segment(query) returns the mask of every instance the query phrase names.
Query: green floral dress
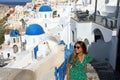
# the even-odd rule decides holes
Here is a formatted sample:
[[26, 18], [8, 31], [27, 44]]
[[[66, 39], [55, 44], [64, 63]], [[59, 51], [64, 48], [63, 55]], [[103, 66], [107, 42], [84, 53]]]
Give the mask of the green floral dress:
[[68, 63], [72, 65], [71, 69], [70, 70], [70, 80], [86, 80], [87, 76], [86, 73], [85, 68], [88, 63], [92, 61], [92, 57], [88, 54], [86, 54], [84, 58], [83, 62], [80, 62], [78, 58], [76, 62], [74, 65], [73, 61], [74, 63], [73, 58], [74, 57], [70, 56]]

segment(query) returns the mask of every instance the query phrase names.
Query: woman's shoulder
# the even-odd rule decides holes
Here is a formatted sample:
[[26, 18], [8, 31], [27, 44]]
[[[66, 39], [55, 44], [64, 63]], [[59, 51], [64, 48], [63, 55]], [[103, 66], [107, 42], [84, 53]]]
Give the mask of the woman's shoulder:
[[90, 57], [92, 56], [88, 53], [87, 52], [86, 57]]
[[84, 54], [87, 56], [90, 56], [90, 54], [88, 53]]
[[92, 60], [92, 58], [90, 54], [88, 53], [86, 54], [86, 58], [90, 63]]

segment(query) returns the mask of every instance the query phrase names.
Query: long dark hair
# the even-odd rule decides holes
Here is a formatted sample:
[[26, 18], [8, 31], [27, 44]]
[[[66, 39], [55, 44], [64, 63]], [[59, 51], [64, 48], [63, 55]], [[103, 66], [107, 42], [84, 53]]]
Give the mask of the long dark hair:
[[[87, 54], [87, 48], [84, 42], [82, 41], [77, 41], [74, 46], [77, 44], [79, 44], [80, 45], [82, 49], [84, 54]], [[75, 53], [75, 52], [74, 50], [73, 56], [74, 64], [75, 64], [77, 60], [77, 55], [79, 54]]]

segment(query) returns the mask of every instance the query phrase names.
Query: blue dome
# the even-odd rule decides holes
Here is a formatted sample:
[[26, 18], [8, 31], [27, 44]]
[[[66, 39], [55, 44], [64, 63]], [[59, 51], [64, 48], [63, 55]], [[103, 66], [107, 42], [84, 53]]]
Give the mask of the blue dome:
[[20, 35], [18, 30], [12, 30], [10, 34], [10, 37], [16, 37]]
[[40, 7], [39, 12], [47, 12], [52, 11], [51, 7], [47, 5], [44, 5]]
[[29, 28], [28, 26], [26, 30], [26, 35], [39, 35], [45, 33], [43, 29], [40, 25], [36, 24], [31, 24], [30, 26], [29, 24]]

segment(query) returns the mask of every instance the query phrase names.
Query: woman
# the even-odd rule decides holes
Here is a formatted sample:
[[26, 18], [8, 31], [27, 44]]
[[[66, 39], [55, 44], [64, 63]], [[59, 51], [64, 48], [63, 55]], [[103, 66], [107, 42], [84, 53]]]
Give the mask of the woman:
[[67, 73], [67, 80], [86, 80], [87, 78], [86, 72], [87, 68], [86, 67], [88, 63], [92, 61], [92, 59], [88, 53], [87, 55], [87, 49], [85, 43], [81, 41], [77, 41], [79, 42], [76, 42], [74, 48], [74, 52], [70, 57], [68, 62]]

